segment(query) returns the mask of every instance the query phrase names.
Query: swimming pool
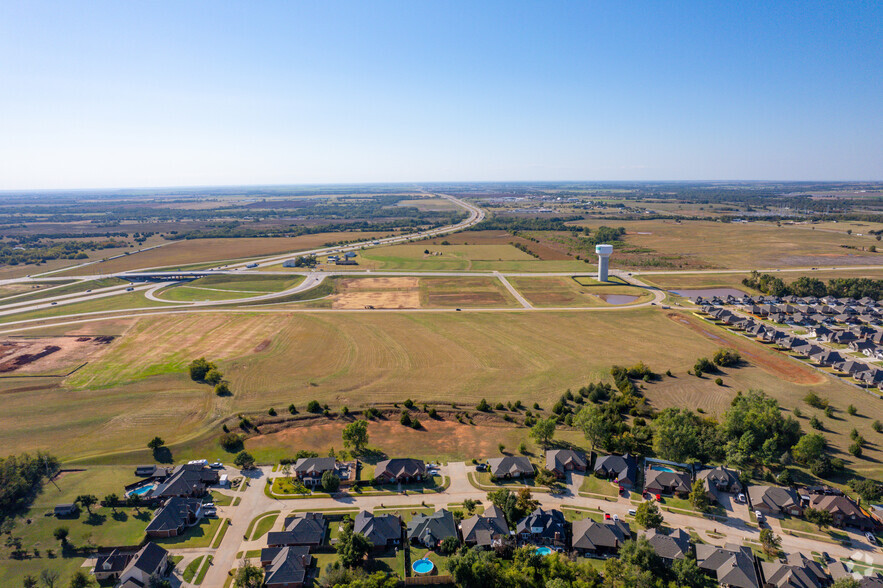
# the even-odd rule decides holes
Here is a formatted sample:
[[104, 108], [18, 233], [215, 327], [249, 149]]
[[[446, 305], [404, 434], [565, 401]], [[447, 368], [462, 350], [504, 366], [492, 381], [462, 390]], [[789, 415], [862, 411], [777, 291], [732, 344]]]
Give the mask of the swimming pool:
[[155, 488], [155, 485], [151, 484], [151, 485], [142, 486], [133, 490], [129, 492], [129, 495], [135, 495], [142, 496]]
[[651, 466], [651, 468], [650, 469], [658, 471], [671, 472], [676, 472], [677, 470], [662, 466]]
[[421, 574], [425, 574], [431, 572], [435, 567], [434, 563], [430, 559], [423, 558], [416, 561], [412, 563], [412, 568], [415, 573]]
[[544, 546], [536, 549], [536, 553], [542, 556], [547, 556], [551, 554], [553, 550], [549, 547]]

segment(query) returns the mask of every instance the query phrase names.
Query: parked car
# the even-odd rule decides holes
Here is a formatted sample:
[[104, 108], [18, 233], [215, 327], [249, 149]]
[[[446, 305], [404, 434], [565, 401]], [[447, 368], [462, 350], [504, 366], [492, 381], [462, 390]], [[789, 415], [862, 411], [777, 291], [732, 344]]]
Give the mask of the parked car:
[[874, 545], [878, 544], [877, 543], [876, 537], [871, 533], [866, 531], [865, 536], [870, 544]]
[[739, 503], [745, 503], [746, 501], [746, 497], [744, 493], [738, 493], [736, 497], [736, 502]]
[[836, 561], [826, 552], [821, 552], [821, 556], [826, 563]]
[[619, 518], [617, 514], [613, 514], [615, 515], [612, 515], [612, 519], [615, 521], [619, 521]]
[[629, 516], [636, 516], [636, 510], [634, 509], [629, 509], [628, 512]]
[[487, 464], [481, 463], [479, 464], [477, 464], [476, 469], [478, 471], [483, 472], [487, 470], [488, 468]]
[[219, 462], [215, 462], [211, 464], [210, 463], [210, 468], [215, 469], [221, 469], [224, 467], [223, 463]]
[[611, 515], [609, 513], [605, 513], [604, 515], [604, 519], [607, 520], [611, 519]]
[[764, 515], [758, 510], [756, 510], [754, 514], [755, 514], [756, 517], [758, 522], [762, 522], [764, 519]]

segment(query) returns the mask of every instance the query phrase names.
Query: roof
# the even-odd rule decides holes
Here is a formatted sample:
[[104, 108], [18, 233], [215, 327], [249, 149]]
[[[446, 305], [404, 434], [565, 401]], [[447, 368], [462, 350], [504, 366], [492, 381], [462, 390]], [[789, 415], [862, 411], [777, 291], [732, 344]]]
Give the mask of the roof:
[[407, 525], [407, 535], [409, 540], [417, 540], [425, 544], [437, 544], [444, 539], [448, 537], [457, 537], [457, 525], [451, 512], [446, 509], [441, 509], [429, 515], [423, 514], [416, 514]]
[[563, 471], [568, 467], [577, 467], [583, 469], [587, 468], [587, 461], [584, 453], [568, 449], [558, 449], [554, 450], [550, 450], [546, 452], [546, 468], [550, 470], [556, 470]]
[[689, 474], [682, 472], [665, 471], [648, 468], [645, 472], [645, 481], [644, 485], [645, 489], [650, 487], [671, 488], [677, 492], [691, 492], [691, 479]]
[[787, 557], [786, 563], [761, 561], [760, 565], [767, 584], [781, 588], [820, 588], [829, 584], [829, 578], [822, 567], [816, 562], [808, 559], [800, 554], [792, 554]]
[[740, 492], [744, 489], [740, 480], [739, 481], [738, 473], [722, 466], [719, 466], [715, 468], [702, 470], [696, 473], [696, 478], [705, 481], [706, 489], [710, 490], [710, 484], [713, 483], [722, 486], [726, 486], [733, 492]]
[[159, 568], [166, 560], [168, 553], [164, 548], [152, 542], [148, 542], [145, 546], [140, 549], [132, 560], [127, 568], [135, 568], [149, 575], [154, 575], [161, 571]]
[[306, 576], [306, 568], [311, 560], [307, 547], [283, 547], [274, 549], [270, 548], [262, 550], [262, 558], [273, 556], [270, 565], [266, 567], [264, 585], [303, 583]]
[[842, 495], [823, 495], [815, 494], [810, 496], [810, 506], [817, 509], [825, 510], [834, 515], [850, 519], [866, 518], [867, 516], [854, 502], [847, 497]]
[[754, 569], [753, 558], [750, 548], [731, 544], [727, 544], [722, 548], [707, 544], [698, 544], [696, 548], [697, 563], [700, 568], [714, 572], [720, 584], [740, 588], [759, 588], [759, 582]]
[[853, 574], [842, 561], [837, 560], [837, 561], [827, 563], [828, 570], [831, 576], [835, 581], [846, 578], [853, 579]]
[[317, 545], [321, 543], [325, 535], [326, 522], [322, 513], [302, 513], [292, 517], [287, 517], [283, 524], [283, 531], [268, 533], [267, 541], [268, 545]]
[[195, 515], [201, 509], [201, 501], [197, 499], [193, 499], [177, 497], [173, 497], [168, 500], [165, 505], [156, 511], [153, 518], [146, 528], [146, 532], [159, 532], [179, 529], [187, 523], [191, 514]]
[[463, 520], [460, 527], [464, 542], [474, 543], [481, 545], [491, 545], [493, 538], [500, 535], [508, 535], [509, 531], [507, 522], [503, 513], [498, 507], [492, 505], [484, 511], [483, 515], [476, 515], [468, 519]]
[[643, 534], [654, 549], [657, 555], [662, 558], [671, 560], [678, 559], [683, 559], [690, 550], [691, 541], [688, 533], [678, 528], [668, 534], [662, 533], [654, 529], [650, 529]]
[[425, 463], [421, 460], [410, 458], [393, 458], [395, 459], [384, 460], [376, 463], [374, 477], [388, 476], [393, 478], [404, 477], [412, 477], [425, 474]]
[[334, 470], [336, 465], [336, 459], [333, 457], [309, 457], [298, 459], [294, 466], [294, 471], [298, 474], [320, 474], [326, 471]]
[[618, 480], [623, 481], [627, 480], [633, 483], [636, 479], [637, 467], [637, 463], [634, 457], [627, 453], [624, 455], [608, 455], [598, 457], [595, 463], [594, 471], [606, 476], [615, 473]]
[[563, 540], [566, 535], [566, 524], [564, 516], [559, 510], [545, 510], [539, 507], [529, 515], [519, 521], [516, 526], [516, 532], [520, 534], [532, 534], [547, 538], [554, 538], [556, 534]]
[[763, 506], [774, 512], [778, 512], [787, 507], [799, 506], [799, 499], [795, 492], [789, 488], [773, 486], [749, 486], [748, 493], [754, 509]]
[[204, 490], [206, 485], [218, 481], [218, 473], [200, 464], [184, 464], [176, 468], [166, 480], [156, 486], [147, 496], [154, 498], [158, 498], [189, 495]]
[[380, 515], [376, 516], [366, 511], [362, 511], [357, 514], [354, 523], [354, 532], [362, 534], [375, 546], [385, 546], [390, 541], [401, 539], [402, 532], [401, 528], [402, 524], [401, 520], [398, 516], [390, 514]]
[[523, 456], [505, 456], [500, 458], [493, 458], [488, 460], [491, 474], [498, 477], [507, 475], [514, 476], [534, 473], [534, 469], [528, 458]]
[[119, 550], [115, 549], [108, 554], [97, 556], [94, 571], [106, 574], [119, 574], [123, 571], [134, 556], [132, 553], [121, 553]]
[[631, 536], [630, 526], [622, 521], [607, 521], [600, 523], [588, 518], [573, 522], [572, 528], [573, 536], [572, 545], [574, 549], [596, 550], [600, 548], [617, 549]]

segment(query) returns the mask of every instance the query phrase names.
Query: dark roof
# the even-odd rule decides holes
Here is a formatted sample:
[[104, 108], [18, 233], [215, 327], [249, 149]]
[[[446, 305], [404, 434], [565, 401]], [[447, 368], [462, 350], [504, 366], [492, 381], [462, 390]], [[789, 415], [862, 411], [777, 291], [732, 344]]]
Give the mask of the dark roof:
[[398, 516], [390, 514], [380, 515], [376, 516], [366, 511], [362, 511], [357, 514], [354, 523], [354, 532], [362, 534], [375, 546], [385, 546], [391, 541], [401, 539], [402, 531], [402, 524], [401, 520]]
[[645, 481], [644, 485], [645, 489], [658, 487], [661, 488], [671, 488], [677, 492], [691, 492], [691, 479], [689, 474], [683, 472], [658, 470], [649, 468], [645, 472]]
[[609, 476], [611, 473], [616, 474], [618, 480], [623, 481], [636, 482], [637, 463], [634, 457], [628, 454], [624, 455], [613, 455], [599, 456], [595, 462], [594, 471], [600, 473], [605, 476]]
[[445, 509], [442, 509], [430, 515], [420, 514], [415, 515], [408, 524], [407, 534], [409, 540], [416, 540], [427, 545], [437, 545], [439, 542], [448, 537], [457, 537], [457, 525], [451, 512]]
[[794, 491], [788, 488], [773, 486], [751, 486], [747, 489], [752, 504], [755, 509], [760, 506], [764, 506], [773, 512], [778, 512], [787, 507], [796, 506], [800, 506], [799, 498]]
[[311, 558], [307, 547], [287, 547], [263, 549], [261, 555], [262, 561], [272, 561], [265, 569], [264, 585], [271, 586], [279, 584], [303, 583], [306, 576], [306, 568], [310, 565]]
[[700, 568], [715, 572], [719, 584], [740, 588], [759, 588], [759, 581], [753, 565], [753, 557], [750, 548], [731, 544], [727, 544], [722, 548], [707, 544], [698, 544], [696, 548], [697, 563]]
[[481, 515], [476, 515], [468, 519], [463, 520], [461, 524], [461, 530], [464, 542], [473, 543], [480, 545], [491, 545], [494, 537], [501, 535], [509, 536], [509, 529], [503, 512], [497, 507], [492, 505]]
[[817, 577], [815, 569], [808, 568], [803, 562], [796, 561], [794, 565], [788, 563], [760, 561], [762, 573], [766, 580], [766, 585], [775, 586], [779, 588], [820, 588], [828, 583], [826, 574], [824, 578]]
[[220, 475], [215, 471], [198, 464], [184, 464], [176, 468], [169, 477], [158, 485], [147, 495], [151, 498], [162, 498], [176, 496], [186, 496], [203, 491], [207, 485], [218, 481]]
[[491, 474], [498, 477], [507, 475], [514, 476], [534, 473], [534, 469], [528, 458], [523, 456], [505, 456], [500, 458], [493, 458], [488, 460]]
[[336, 465], [336, 459], [332, 457], [309, 457], [307, 458], [301, 458], [294, 464], [294, 471], [299, 474], [320, 474], [326, 471], [334, 470]]
[[425, 474], [425, 463], [421, 460], [410, 458], [395, 458], [381, 461], [376, 464], [374, 476], [376, 478], [385, 475], [393, 478], [404, 477], [413, 477]]
[[267, 545], [284, 545], [288, 546], [301, 545], [318, 545], [324, 540], [326, 522], [322, 513], [304, 513], [285, 518], [282, 532], [268, 532]]
[[740, 492], [744, 489], [736, 471], [721, 466], [715, 468], [702, 470], [696, 473], [696, 478], [705, 481], [706, 489], [709, 490], [712, 483], [720, 486], [728, 487], [733, 492]]
[[599, 523], [587, 518], [574, 522], [572, 527], [573, 537], [572, 544], [573, 548], [594, 551], [600, 548], [617, 549], [631, 536], [629, 525], [621, 521], [607, 521]]
[[546, 468], [550, 470], [564, 471], [569, 466], [584, 469], [587, 467], [587, 461], [584, 453], [568, 449], [559, 449], [555, 450], [550, 450], [546, 452]]
[[160, 567], [168, 554], [164, 548], [152, 542], [148, 542], [145, 546], [140, 549], [132, 560], [129, 567], [133, 567], [142, 571], [149, 575], [153, 575], [161, 572]]
[[187, 523], [191, 514], [194, 515], [198, 512], [201, 506], [201, 501], [197, 499], [174, 497], [168, 500], [165, 505], [156, 511], [153, 518], [148, 525], [146, 529], [147, 532], [155, 532], [172, 530], [181, 528]]
[[96, 559], [94, 571], [107, 574], [120, 574], [127, 566], [134, 556], [132, 553], [123, 553], [115, 549], [111, 553], [104, 555], [99, 555]]
[[671, 533], [667, 534], [662, 533], [654, 529], [650, 529], [643, 534], [654, 549], [657, 555], [662, 558], [671, 560], [678, 559], [683, 559], [690, 550], [691, 543], [689, 534], [681, 529], [674, 529]]
[[554, 539], [557, 533], [559, 538], [563, 541], [566, 536], [566, 524], [564, 516], [559, 510], [544, 510], [538, 507], [535, 511], [518, 522], [516, 526], [516, 532], [519, 534], [530, 534], [537, 535], [543, 538]]

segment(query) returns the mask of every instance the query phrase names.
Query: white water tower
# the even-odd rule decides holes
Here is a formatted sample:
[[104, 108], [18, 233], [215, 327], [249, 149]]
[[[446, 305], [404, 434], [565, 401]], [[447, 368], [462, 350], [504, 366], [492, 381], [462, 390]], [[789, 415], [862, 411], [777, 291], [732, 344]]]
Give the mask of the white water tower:
[[598, 280], [602, 282], [608, 282], [608, 260], [613, 251], [613, 246], [608, 244], [598, 244], [595, 249], [599, 259], [598, 270]]

